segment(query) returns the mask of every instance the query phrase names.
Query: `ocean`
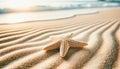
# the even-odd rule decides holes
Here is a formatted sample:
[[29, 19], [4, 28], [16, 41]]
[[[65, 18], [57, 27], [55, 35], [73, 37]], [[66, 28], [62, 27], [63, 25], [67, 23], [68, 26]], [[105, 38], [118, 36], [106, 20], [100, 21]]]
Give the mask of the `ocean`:
[[118, 2], [103, 2], [99, 1], [95, 2], [85, 2], [69, 1], [70, 2], [66, 1], [61, 1], [57, 2], [55, 1], [51, 2], [47, 1], [48, 2], [44, 2], [38, 3], [31, 7], [33, 8], [37, 11], [32, 12], [26, 11], [28, 12], [18, 12], [20, 13], [14, 12], [9, 12], [10, 9], [8, 8], [2, 7], [4, 6], [0, 7], [1, 14], [0, 15], [0, 24], [10, 24], [17, 23], [33, 21], [46, 20], [51, 20], [65, 18], [71, 17], [79, 14], [91, 14], [95, 13], [94, 14], [99, 12], [99, 10], [106, 9], [112, 9], [110, 8], [114, 9], [119, 7], [120, 5], [120, 3]]

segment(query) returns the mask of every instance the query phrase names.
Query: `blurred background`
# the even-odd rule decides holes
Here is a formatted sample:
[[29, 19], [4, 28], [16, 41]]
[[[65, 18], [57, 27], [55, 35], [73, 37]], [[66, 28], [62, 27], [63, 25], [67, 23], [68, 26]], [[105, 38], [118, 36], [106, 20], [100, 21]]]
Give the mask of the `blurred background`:
[[39, 11], [46, 11], [61, 10], [78, 9], [91, 8], [106, 7], [115, 7], [120, 6], [120, 0], [0, 0], [0, 11], [1, 15], [2, 13], [17, 12], [26, 12], [30, 11], [28, 12]]
[[95, 12], [95, 13], [97, 12], [90, 9], [92, 9], [96, 10], [100, 9], [113, 8], [119, 8], [120, 6], [120, 0], [0, 0], [0, 24], [7, 24], [23, 22], [29, 21], [46, 20], [56, 19], [69, 17], [79, 14], [86, 14]]

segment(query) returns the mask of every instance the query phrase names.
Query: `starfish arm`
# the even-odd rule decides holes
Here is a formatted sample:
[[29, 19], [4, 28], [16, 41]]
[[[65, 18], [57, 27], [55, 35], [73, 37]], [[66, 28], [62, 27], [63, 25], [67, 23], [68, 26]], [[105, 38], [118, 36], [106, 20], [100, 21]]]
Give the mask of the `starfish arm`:
[[53, 41], [65, 39], [67, 38], [68, 39], [73, 37], [73, 33], [69, 34], [71, 35], [68, 35], [65, 37], [58, 35], [60, 36], [50, 36], [51, 41]]
[[61, 37], [59, 36], [50, 36], [51, 41], [57, 41], [61, 39]]
[[85, 43], [73, 40], [69, 39], [68, 42], [71, 47], [82, 47], [87, 45], [89, 44]]
[[61, 42], [60, 49], [60, 56], [62, 57], [66, 56], [67, 53], [70, 47], [67, 41], [66, 40], [62, 40]]
[[50, 44], [44, 47], [44, 48], [42, 49], [46, 51], [55, 49], [59, 48], [60, 44], [60, 41], [55, 41]]
[[71, 34], [66, 37], [68, 38], [72, 38], [73, 37], [73, 33], [71, 33]]

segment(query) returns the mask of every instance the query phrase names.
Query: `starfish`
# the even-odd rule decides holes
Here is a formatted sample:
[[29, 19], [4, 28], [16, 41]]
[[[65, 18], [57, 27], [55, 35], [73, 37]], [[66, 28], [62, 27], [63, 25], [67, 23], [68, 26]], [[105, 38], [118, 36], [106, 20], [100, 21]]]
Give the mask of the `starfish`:
[[70, 47], [73, 47], [82, 48], [82, 47], [87, 45], [87, 43], [80, 42], [78, 41], [72, 40], [73, 34], [72, 32], [72, 34], [65, 36], [66, 37], [60, 36], [57, 37], [53, 36], [51, 37], [52, 43], [49, 45], [44, 47], [43, 50], [47, 51], [55, 49], [60, 48], [60, 55], [61, 57], [65, 57]]

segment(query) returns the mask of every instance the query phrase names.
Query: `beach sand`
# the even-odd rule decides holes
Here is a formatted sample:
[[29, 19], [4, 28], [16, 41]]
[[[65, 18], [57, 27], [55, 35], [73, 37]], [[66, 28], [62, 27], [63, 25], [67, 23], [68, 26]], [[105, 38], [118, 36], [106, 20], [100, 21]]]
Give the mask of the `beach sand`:
[[[0, 68], [5, 69], [120, 69], [120, 52], [119, 48], [120, 44], [120, 36], [119, 38], [120, 32], [120, 10], [115, 9], [117, 10], [111, 10], [99, 11], [99, 13], [83, 15], [78, 15], [74, 17], [63, 19], [54, 20], [48, 21], [44, 21], [28, 22], [16, 24], [0, 25]], [[75, 34], [74, 35], [72, 39], [77, 41], [81, 41], [86, 42], [89, 44], [83, 48], [70, 48], [70, 49], [67, 55], [63, 58], [60, 57], [59, 53], [59, 49], [57, 49], [46, 52], [42, 50], [43, 47], [50, 44], [50, 36], [59, 35], [64, 36], [69, 34], [71, 33]]]

